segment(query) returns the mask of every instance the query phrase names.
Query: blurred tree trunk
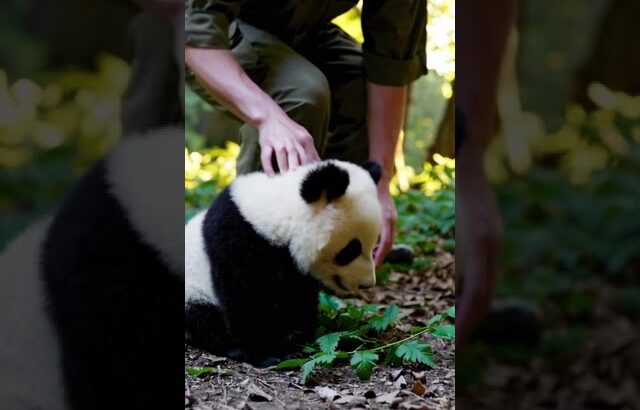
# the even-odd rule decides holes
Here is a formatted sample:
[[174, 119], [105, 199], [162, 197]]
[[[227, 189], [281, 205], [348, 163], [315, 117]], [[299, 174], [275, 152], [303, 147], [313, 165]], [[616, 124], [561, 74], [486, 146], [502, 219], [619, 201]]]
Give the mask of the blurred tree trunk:
[[455, 158], [455, 84], [452, 84], [453, 90], [453, 94], [447, 103], [443, 117], [432, 145], [427, 148], [426, 153], [426, 160], [433, 163], [433, 154], [437, 153], [445, 157], [451, 158]]
[[639, 41], [640, 37], [640, 0], [618, 0], [612, 2], [604, 15], [596, 41], [591, 55], [580, 74], [575, 94], [575, 99], [586, 108], [595, 108], [594, 104], [587, 95], [588, 86], [595, 82], [601, 83], [613, 91], [623, 91], [632, 95], [640, 95], [640, 45]]

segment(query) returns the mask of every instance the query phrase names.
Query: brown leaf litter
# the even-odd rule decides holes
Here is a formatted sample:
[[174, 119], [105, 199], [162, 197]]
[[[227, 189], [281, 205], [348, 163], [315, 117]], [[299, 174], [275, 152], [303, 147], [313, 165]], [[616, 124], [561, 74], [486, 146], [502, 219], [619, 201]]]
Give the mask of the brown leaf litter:
[[[185, 408], [196, 410], [213, 409], [244, 409], [248, 410], [273, 409], [365, 409], [444, 410], [455, 409], [455, 372], [453, 343], [426, 336], [433, 348], [436, 369], [414, 364], [396, 368], [380, 365], [376, 367], [369, 381], [360, 381], [351, 367], [345, 366], [329, 369], [315, 369], [305, 386], [299, 383], [299, 370], [289, 371], [276, 371], [255, 368], [249, 365], [218, 357], [185, 345]], [[438, 245], [433, 263], [420, 271], [391, 272], [387, 283], [365, 292], [365, 297], [370, 303], [397, 304], [404, 319], [400, 329], [407, 332], [415, 324], [424, 324], [434, 315], [453, 305], [455, 296], [453, 256]], [[197, 377], [187, 374], [186, 367], [213, 367], [213, 371]]]

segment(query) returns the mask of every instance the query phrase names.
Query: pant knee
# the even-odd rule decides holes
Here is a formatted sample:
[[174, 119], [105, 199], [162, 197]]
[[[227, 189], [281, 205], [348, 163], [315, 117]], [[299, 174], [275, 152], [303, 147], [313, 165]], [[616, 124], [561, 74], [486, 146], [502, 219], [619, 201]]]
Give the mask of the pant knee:
[[312, 76], [308, 83], [304, 84], [309, 100], [309, 106], [328, 112], [330, 107], [331, 96], [331, 92], [328, 81], [324, 74], [317, 70], [316, 74]]
[[321, 71], [314, 67], [312, 69], [308, 69], [301, 72], [294, 78], [291, 79], [291, 84], [288, 91], [284, 93], [281, 103], [285, 111], [300, 110], [306, 111], [315, 118], [328, 116], [330, 107], [331, 96], [331, 92], [328, 81]]

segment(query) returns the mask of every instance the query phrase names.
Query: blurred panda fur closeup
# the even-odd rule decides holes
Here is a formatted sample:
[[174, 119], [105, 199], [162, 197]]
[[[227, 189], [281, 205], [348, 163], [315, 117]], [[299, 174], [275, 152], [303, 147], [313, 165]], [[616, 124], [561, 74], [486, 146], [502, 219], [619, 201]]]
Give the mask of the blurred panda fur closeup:
[[184, 132], [182, 127], [164, 127], [124, 138], [117, 147], [88, 171], [75, 186], [54, 214], [32, 226], [13, 241], [0, 257], [0, 409], [86, 409], [176, 408], [181, 405], [184, 342], [179, 329], [183, 326], [184, 252], [183, 176]]
[[219, 194], [211, 206], [193, 217], [185, 226], [185, 339], [190, 345], [260, 367], [269, 366], [295, 355], [298, 344], [314, 339], [318, 316], [317, 304], [320, 284], [342, 295], [375, 285], [373, 250], [378, 241], [381, 227], [381, 214], [376, 187], [381, 175], [381, 167], [371, 160], [361, 166], [337, 160], [329, 160], [300, 167], [292, 171], [272, 177], [260, 172], [240, 176]]

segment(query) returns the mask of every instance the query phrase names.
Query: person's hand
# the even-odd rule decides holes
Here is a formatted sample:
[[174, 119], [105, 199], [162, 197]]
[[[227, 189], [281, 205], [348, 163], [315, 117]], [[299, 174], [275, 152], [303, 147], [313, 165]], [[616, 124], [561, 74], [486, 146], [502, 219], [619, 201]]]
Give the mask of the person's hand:
[[392, 247], [395, 234], [395, 230], [397, 219], [397, 213], [393, 199], [389, 191], [388, 182], [380, 181], [378, 185], [378, 198], [381, 208], [382, 218], [382, 222], [380, 240], [374, 251], [374, 261], [376, 267], [381, 265]]
[[489, 310], [500, 265], [500, 251], [503, 232], [502, 224], [494, 196], [482, 168], [480, 155], [474, 152], [460, 152], [457, 173], [456, 205], [457, 257], [456, 268], [462, 275], [462, 289], [458, 301], [456, 324], [456, 350], [464, 347], [476, 327]]
[[267, 175], [271, 176], [275, 175], [272, 162], [272, 158], [275, 154], [276, 161], [280, 174], [295, 169], [301, 165], [320, 160], [312, 137], [305, 128], [301, 126], [288, 117], [287, 114], [278, 107], [257, 126], [259, 134], [259, 142], [261, 150], [261, 160], [262, 166]]

